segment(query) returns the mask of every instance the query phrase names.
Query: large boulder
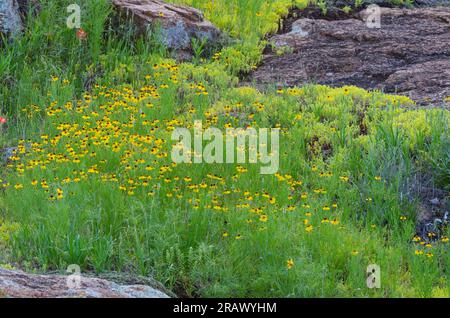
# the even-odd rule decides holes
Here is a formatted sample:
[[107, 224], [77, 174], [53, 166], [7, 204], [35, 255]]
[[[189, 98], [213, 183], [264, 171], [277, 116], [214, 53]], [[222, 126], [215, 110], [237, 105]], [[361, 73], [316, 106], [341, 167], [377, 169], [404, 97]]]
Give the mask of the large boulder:
[[116, 283], [102, 279], [96, 278], [90, 278], [82, 276], [79, 285], [75, 284], [75, 281], [66, 276], [58, 275], [33, 275], [18, 271], [9, 270], [0, 268], [0, 297], [23, 298], [170, 298], [167, 294], [149, 286], [145, 285], [120, 285]]
[[131, 17], [139, 34], [143, 34], [151, 28], [159, 28], [161, 35], [161, 39], [167, 48], [185, 53], [191, 50], [192, 39], [206, 40], [210, 43], [217, 42], [220, 38], [221, 32], [210, 22], [204, 19], [202, 12], [194, 8], [179, 5], [171, 4], [158, 0], [112, 0], [113, 4], [121, 15]]
[[271, 40], [276, 49], [267, 52], [260, 67], [253, 74], [253, 79], [260, 85], [275, 83], [288, 86], [301, 85], [309, 82], [335, 86], [354, 85], [369, 89], [380, 89], [386, 92], [406, 95], [421, 104], [441, 105], [448, 102], [447, 98], [450, 94], [450, 7], [434, 7], [415, 9], [381, 8], [381, 28], [370, 28], [365, 22], [369, 12], [364, 10], [342, 19], [323, 17], [313, 14], [294, 21], [287, 33], [274, 36]]
[[15, 0], [0, 0], [0, 32], [8, 36], [18, 34], [22, 29], [22, 23], [19, 10], [19, 3]]

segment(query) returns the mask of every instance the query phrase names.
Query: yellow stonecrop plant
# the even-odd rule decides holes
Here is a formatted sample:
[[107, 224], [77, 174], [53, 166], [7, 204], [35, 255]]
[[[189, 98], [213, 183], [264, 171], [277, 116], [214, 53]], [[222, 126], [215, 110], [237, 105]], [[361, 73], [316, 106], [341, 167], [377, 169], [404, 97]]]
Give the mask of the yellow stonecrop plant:
[[250, 1], [242, 0], [172, 0], [171, 2], [195, 7], [204, 12], [206, 18], [214, 23], [220, 29], [228, 33], [234, 37], [246, 38], [250, 36], [256, 36], [260, 38], [269, 33], [273, 33], [277, 31], [279, 26], [280, 17], [287, 15], [291, 7], [306, 7], [310, 0], [254, 0]]

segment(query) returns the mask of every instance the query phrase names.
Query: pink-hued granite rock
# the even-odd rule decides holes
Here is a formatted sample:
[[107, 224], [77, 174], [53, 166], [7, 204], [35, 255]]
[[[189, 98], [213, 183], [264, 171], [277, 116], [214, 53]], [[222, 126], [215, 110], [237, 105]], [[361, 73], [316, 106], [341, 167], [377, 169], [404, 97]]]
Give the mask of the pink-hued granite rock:
[[79, 285], [74, 284], [69, 276], [57, 275], [40, 275], [28, 274], [21, 271], [9, 270], [0, 268], [0, 297], [25, 298], [170, 298], [166, 294], [154, 288], [144, 285], [120, 285], [116, 283], [102, 279], [81, 276]]
[[319, 14], [303, 15], [300, 11], [300, 18], [293, 22], [287, 33], [274, 36], [270, 40], [278, 50], [284, 50], [285, 54], [270, 51], [265, 55], [261, 66], [254, 72], [252, 77], [258, 85], [273, 84], [290, 86], [314, 83], [336, 86], [353, 85], [368, 89], [380, 89], [386, 92], [406, 95], [421, 104], [441, 106], [450, 94], [450, 7], [434, 7], [430, 8], [402, 9], [398, 8], [381, 8], [381, 28], [370, 28], [365, 21], [368, 14], [367, 10], [338, 17], [323, 16]]

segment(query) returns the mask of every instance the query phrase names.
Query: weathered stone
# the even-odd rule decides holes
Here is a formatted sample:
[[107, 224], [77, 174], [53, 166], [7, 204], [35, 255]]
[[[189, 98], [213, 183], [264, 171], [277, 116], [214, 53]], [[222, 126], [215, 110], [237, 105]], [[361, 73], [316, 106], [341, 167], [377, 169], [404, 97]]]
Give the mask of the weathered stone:
[[15, 150], [16, 152], [17, 147], [9, 147], [11, 148], [6, 148], [0, 149], [0, 164], [4, 163], [2, 162], [7, 162], [14, 154]]
[[19, 5], [17, 0], [0, 0], [0, 33], [8, 35], [15, 35], [19, 33], [22, 29], [22, 23], [19, 11]]
[[18, 271], [7, 270], [0, 268], [0, 297], [27, 298], [170, 298], [166, 294], [149, 286], [143, 285], [122, 285], [102, 279], [94, 278], [81, 277], [81, 281], [80, 288], [69, 288], [77, 285], [68, 284], [68, 276], [56, 275], [33, 275]]
[[191, 40], [194, 38], [200, 40], [206, 39], [210, 43], [218, 41], [221, 34], [219, 30], [210, 22], [204, 19], [202, 12], [196, 9], [184, 6], [169, 4], [159, 0], [112, 0], [113, 4], [122, 15], [131, 15], [138, 32], [140, 34], [147, 32], [150, 28], [158, 27], [161, 34], [161, 41], [170, 49], [180, 51], [189, 51], [191, 48]]
[[271, 51], [265, 55], [261, 67], [252, 74], [258, 84], [275, 83], [288, 86], [299, 85], [309, 82], [338, 86], [349, 84], [369, 89], [381, 89], [386, 92], [407, 95], [421, 104], [432, 104], [441, 105], [446, 97], [450, 96], [450, 7], [435, 7], [415, 9], [381, 8], [381, 28], [368, 28], [364, 18], [368, 11], [362, 11], [352, 17], [340, 20], [300, 18], [293, 23], [289, 33], [274, 36], [270, 41], [277, 47], [289, 47], [288, 53], [280, 56]]

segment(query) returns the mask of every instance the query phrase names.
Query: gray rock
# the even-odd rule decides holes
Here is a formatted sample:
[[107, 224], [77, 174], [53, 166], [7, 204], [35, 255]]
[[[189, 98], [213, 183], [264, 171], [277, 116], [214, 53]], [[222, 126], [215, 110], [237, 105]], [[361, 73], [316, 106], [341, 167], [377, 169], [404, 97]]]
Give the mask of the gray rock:
[[13, 36], [19, 33], [23, 29], [21, 18], [19, 12], [19, 5], [17, 0], [0, 0], [0, 33]]
[[21, 271], [12, 270], [8, 270], [0, 268], [0, 297], [17, 298], [169, 298], [168, 295], [152, 287], [144, 285], [122, 285], [102, 279], [81, 276], [79, 285], [73, 283], [69, 276], [55, 275], [38, 275], [28, 274]]
[[430, 200], [430, 203], [434, 205], [439, 205], [440, 204], [440, 200], [438, 198], [434, 198]]
[[450, 0], [415, 0], [414, 3], [415, 5], [424, 6], [440, 6], [438, 5], [446, 6], [450, 6]]
[[[446, 5], [450, 5], [450, 0], [412, 0], [410, 5], [417, 6], [431, 6]], [[325, 0], [328, 7], [343, 8], [341, 7], [347, 6], [354, 7], [355, 1], [353, 0]], [[366, 6], [372, 4], [376, 4], [380, 6], [386, 6], [384, 7], [393, 6], [401, 6], [401, 4], [396, 4], [389, 0], [364, 0], [362, 6]], [[406, 2], [402, 6], [409, 6]]]

